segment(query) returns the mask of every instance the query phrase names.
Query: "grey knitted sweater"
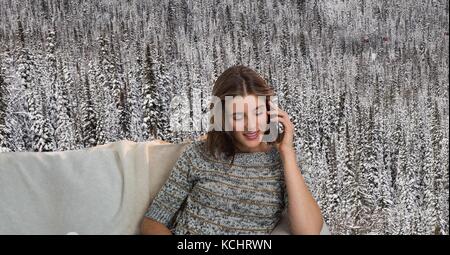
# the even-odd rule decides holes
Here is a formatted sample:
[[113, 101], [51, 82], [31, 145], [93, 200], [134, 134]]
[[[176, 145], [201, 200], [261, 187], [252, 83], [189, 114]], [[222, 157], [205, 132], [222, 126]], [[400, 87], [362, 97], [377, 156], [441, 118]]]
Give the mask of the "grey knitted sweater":
[[281, 217], [281, 213], [287, 204], [287, 194], [285, 186], [281, 159], [277, 149], [273, 147], [268, 152], [236, 153], [233, 166], [229, 167], [229, 161], [223, 155], [220, 159], [215, 159], [203, 149], [205, 141], [193, 141], [187, 145], [175, 164], [167, 180], [151, 203], [145, 216], [153, 219], [167, 226], [174, 235], [203, 234], [209, 235], [244, 234], [265, 235], [271, 232], [277, 224]]

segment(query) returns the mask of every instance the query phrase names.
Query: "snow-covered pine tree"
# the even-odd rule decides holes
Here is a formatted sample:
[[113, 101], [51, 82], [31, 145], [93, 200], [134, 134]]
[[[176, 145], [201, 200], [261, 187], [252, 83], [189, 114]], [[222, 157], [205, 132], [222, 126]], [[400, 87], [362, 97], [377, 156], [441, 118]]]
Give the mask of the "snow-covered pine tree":
[[11, 131], [9, 127], [6, 122], [7, 108], [7, 103], [9, 99], [9, 93], [5, 79], [3, 77], [3, 73], [4, 75], [2, 61], [0, 58], [0, 152], [4, 152], [11, 151], [11, 147], [10, 143], [12, 142]]
[[444, 159], [448, 159], [449, 146], [449, 142], [448, 133], [447, 134], [442, 141], [441, 158], [443, 159], [442, 166], [442, 182], [441, 186], [443, 190], [439, 197], [439, 202], [441, 210], [438, 216], [439, 222], [439, 232], [434, 234], [449, 235], [449, 201], [449, 161]]
[[130, 113], [130, 135], [132, 140], [137, 141], [143, 141], [142, 130], [143, 111], [142, 106], [142, 83], [143, 69], [142, 52], [140, 44], [136, 41], [135, 52], [135, 61], [133, 61], [133, 67], [129, 69], [128, 73], [130, 81], [130, 87], [128, 97], [129, 101]]
[[[326, 146], [329, 147], [329, 152], [326, 153], [328, 164], [327, 162], [328, 175], [326, 179], [326, 185], [327, 189], [326, 194], [326, 211], [323, 211], [324, 215], [328, 218], [331, 226], [335, 227], [340, 220], [338, 213], [339, 208], [341, 201], [340, 195], [339, 197], [341, 187], [338, 178], [338, 170], [336, 150], [336, 146], [337, 135], [332, 135], [330, 140], [330, 144]], [[330, 229], [331, 232], [335, 229]]]
[[361, 164], [361, 170], [362, 180], [367, 186], [370, 193], [366, 194], [365, 198], [365, 202], [368, 207], [372, 210], [376, 208], [377, 202], [380, 196], [379, 189], [379, 172], [380, 166], [378, 165], [377, 156], [378, 150], [380, 150], [380, 141], [374, 139], [379, 139], [379, 130], [374, 129], [376, 128], [373, 110], [373, 106], [369, 106], [369, 113], [368, 117], [364, 126], [364, 131], [361, 138], [362, 153]]
[[358, 233], [361, 215], [365, 211], [362, 211], [362, 194], [360, 191], [360, 185], [358, 182], [358, 174], [353, 164], [353, 148], [351, 142], [350, 129], [347, 122], [345, 124], [344, 133], [339, 141], [339, 152], [337, 160], [339, 170], [343, 172], [342, 183], [342, 188], [340, 194], [340, 199], [342, 200], [341, 207], [341, 215], [340, 229], [342, 229], [342, 234], [354, 234]]
[[[185, 116], [190, 116], [191, 110], [191, 106], [189, 100], [190, 95], [188, 94], [189, 92], [187, 88], [191, 82], [187, 83], [186, 81], [191, 81], [195, 80], [193, 68], [195, 68], [192, 65], [185, 63], [179, 71], [180, 72], [175, 73], [172, 80], [171, 92], [172, 98], [171, 96], [169, 119], [170, 127], [172, 134], [171, 140], [178, 143], [185, 141], [186, 138], [189, 139], [193, 138], [187, 136], [194, 133], [191, 132], [189, 133], [185, 131], [187, 131], [190, 129], [191, 121], [192, 120]], [[209, 124], [209, 118], [208, 121]]]
[[[266, 24], [268, 25], [264, 26], [263, 35], [263, 39], [262, 37], [263, 43], [263, 53], [264, 59], [263, 59], [265, 63], [272, 63], [272, 41], [270, 37], [270, 24]], [[266, 72], [269, 70], [264, 69], [264, 72]]]
[[[441, 121], [441, 116], [439, 109], [438, 104], [435, 99], [432, 109], [430, 125], [431, 139], [431, 145], [433, 149], [433, 154], [435, 170], [434, 194], [436, 195], [438, 200], [446, 200], [440, 198], [446, 194], [448, 199], [448, 185], [446, 190], [445, 188], [445, 181], [448, 180], [448, 175], [445, 179], [445, 163], [447, 158], [443, 158], [441, 152], [446, 147], [443, 147], [444, 137], [442, 130]], [[443, 224], [448, 218], [442, 218], [444, 209], [443, 204], [438, 202], [437, 222], [437, 226], [435, 229], [434, 234], [444, 234], [445, 223]]]
[[69, 101], [70, 105], [73, 128], [72, 128], [74, 136], [74, 149], [80, 149], [84, 147], [83, 136], [83, 121], [82, 116], [83, 118], [82, 108], [84, 96], [84, 89], [81, 71], [79, 62], [76, 59], [75, 66], [75, 73], [73, 83], [71, 86], [72, 82], [68, 82], [69, 96], [71, 96]]
[[157, 77], [158, 91], [157, 96], [158, 105], [157, 106], [158, 113], [157, 114], [158, 118], [157, 127], [157, 137], [165, 141], [173, 142], [172, 137], [173, 137], [172, 132], [170, 128], [170, 119], [169, 115], [170, 109], [170, 103], [172, 98], [170, 94], [172, 83], [170, 79], [170, 74], [165, 66], [161, 61], [157, 61], [161, 63], [160, 64], [159, 71]]
[[157, 138], [158, 106], [157, 75], [158, 69], [158, 65], [155, 58], [155, 51], [150, 48], [152, 47], [148, 44], [146, 45], [143, 75], [143, 84], [142, 91], [144, 103], [143, 104], [143, 132], [145, 140], [149, 140]]
[[[91, 108], [95, 114], [92, 123], [95, 121], [94, 135], [90, 136], [95, 138], [93, 140], [92, 146], [101, 145], [109, 142], [108, 137], [110, 137], [105, 134], [111, 131], [111, 127], [107, 129], [105, 128], [105, 124], [108, 120], [107, 112], [110, 108], [111, 105], [110, 100], [110, 95], [108, 94], [110, 90], [108, 87], [109, 83], [100, 67], [97, 66], [93, 61], [89, 61], [88, 66], [88, 70], [84, 80], [83, 93], [84, 98], [83, 101], [87, 101], [87, 94], [86, 88], [89, 88], [90, 101], [89, 105], [91, 106], [85, 105], [87, 110], [88, 109]], [[87, 121], [86, 120], [85, 115], [87, 112], [82, 109], [82, 116], [83, 122]], [[83, 130], [83, 141], [87, 141], [85, 139], [86, 135]], [[82, 102], [82, 108], [84, 107]], [[82, 142], [85, 144], [87, 142]]]
[[234, 64], [243, 64], [244, 59], [243, 58], [244, 54], [243, 45], [243, 32], [239, 30], [237, 31], [236, 32], [237, 36], [237, 40], [235, 40], [237, 45], [236, 48], [237, 51], [235, 55], [236, 57], [236, 63]]
[[303, 157], [306, 162], [312, 162], [313, 158], [313, 154], [317, 151], [318, 144], [316, 144], [317, 138], [316, 128], [317, 124], [316, 125], [317, 120], [316, 116], [315, 107], [314, 107], [316, 100], [316, 96], [313, 92], [307, 104], [309, 106], [304, 109], [309, 109], [306, 114], [306, 115], [301, 121], [306, 123], [304, 132], [303, 137], [304, 146], [304, 150], [302, 151]]
[[86, 73], [85, 78], [83, 98], [82, 109], [82, 131], [83, 143], [86, 148], [91, 147], [98, 145], [98, 134], [100, 133], [98, 125], [97, 114], [94, 109], [93, 106], [91, 92], [90, 84], [88, 75]]
[[368, 173], [364, 167], [364, 155], [366, 147], [368, 143], [366, 125], [365, 126], [366, 119], [361, 108], [360, 96], [355, 86], [355, 90], [352, 96], [354, 99], [352, 102], [352, 114], [355, 118], [354, 123], [355, 127], [349, 130], [351, 143], [353, 147], [353, 151], [352, 153], [354, 161], [352, 165], [354, 168], [353, 172], [355, 176], [355, 180], [357, 184], [357, 193], [358, 195], [355, 200], [357, 210], [357, 214], [354, 216], [353, 227], [350, 228], [354, 234], [366, 233], [370, 227], [372, 210], [373, 210], [373, 197], [369, 188], [367, 179]]
[[176, 38], [177, 32], [178, 23], [177, 16], [177, 6], [178, 4], [174, 1], [168, 1], [167, 7], [166, 18], [167, 18], [166, 25], [167, 26], [165, 31], [167, 40], [165, 43], [166, 50], [167, 54], [167, 60], [171, 62], [175, 60], [178, 54], [177, 49], [177, 36]]
[[53, 134], [54, 132], [44, 111], [42, 105], [42, 100], [39, 93], [32, 88], [30, 90], [31, 92], [28, 98], [28, 108], [30, 116], [32, 123], [31, 131], [32, 139], [32, 150], [36, 152], [46, 152], [55, 150], [55, 142], [53, 139]]
[[397, 195], [398, 200], [397, 204], [398, 208], [400, 224], [400, 234], [412, 234], [416, 233], [416, 229], [414, 219], [417, 210], [418, 204], [416, 197], [417, 189], [417, 178], [415, 170], [412, 165], [417, 162], [412, 159], [413, 155], [413, 143], [408, 143], [404, 128], [397, 126], [397, 128], [400, 128], [397, 146], [398, 150], [398, 158], [396, 164], [397, 173], [398, 197]]
[[[325, 200], [326, 208], [324, 209], [325, 213], [330, 211], [334, 214], [336, 213], [339, 202], [336, 196], [339, 188], [337, 182], [337, 178], [336, 159], [335, 146], [336, 142], [331, 140], [334, 135], [331, 131], [331, 125], [330, 120], [332, 119], [328, 116], [333, 114], [331, 106], [332, 102], [331, 96], [328, 91], [325, 91], [321, 98], [321, 105], [319, 111], [323, 111], [323, 113], [320, 117], [321, 124], [319, 127], [319, 132], [322, 146], [320, 153], [324, 155], [325, 159], [326, 168], [324, 170], [328, 173], [324, 181], [326, 188], [326, 196]], [[333, 219], [329, 218], [330, 222]]]
[[302, 111], [301, 107], [303, 102], [300, 102], [302, 98], [300, 93], [301, 89], [301, 85], [299, 79], [293, 74], [295, 73], [294, 69], [294, 65], [292, 62], [291, 65], [287, 68], [288, 72], [286, 74], [288, 79], [286, 80], [284, 86], [289, 89], [285, 91], [285, 98], [283, 106], [283, 110], [289, 113], [290, 119], [294, 126], [294, 145], [297, 150], [301, 149], [300, 148], [300, 128], [301, 128], [300, 124], [302, 120]]
[[8, 136], [10, 137], [9, 148], [12, 151], [25, 151], [25, 140], [29, 137], [23, 133], [28, 132], [30, 124], [31, 123], [23, 121], [29, 119], [26, 108], [26, 94], [22, 85], [20, 77], [18, 77], [16, 64], [14, 64], [18, 51], [14, 50], [6, 50], [1, 56], [2, 68], [1, 66], [2, 77], [7, 85], [6, 86], [7, 99], [5, 100], [6, 104], [5, 119], [6, 128], [8, 131]]
[[184, 29], [185, 33], [190, 34], [192, 34], [193, 23], [192, 20], [192, 11], [190, 10], [189, 1], [190, 0], [182, 0], [180, 4], [180, 9], [182, 20], [182, 22], [180, 23], [184, 24]]
[[190, 128], [189, 133], [195, 137], [199, 136], [200, 132], [198, 132], [200, 129], [202, 124], [202, 120], [201, 116], [202, 112], [202, 97], [201, 99], [203, 89], [202, 86], [202, 82], [201, 78], [202, 74], [200, 66], [197, 65], [193, 67], [193, 74], [191, 78], [193, 82], [189, 85], [188, 90], [189, 97], [188, 95], [190, 112], [189, 114]]
[[112, 96], [114, 103], [115, 109], [113, 110], [117, 113], [116, 116], [118, 119], [113, 122], [117, 124], [117, 135], [115, 139], [121, 140], [125, 138], [125, 137], [128, 132], [128, 128], [126, 116], [126, 96], [122, 87], [122, 82], [119, 81], [118, 73], [114, 72], [113, 77], [111, 82], [112, 86]]
[[119, 116], [116, 103], [120, 101], [120, 92], [121, 86], [118, 79], [115, 79], [115, 66], [113, 57], [111, 55], [111, 46], [112, 42], [107, 40], [104, 35], [100, 35], [97, 40], [100, 49], [98, 54], [99, 60], [98, 67], [93, 70], [95, 74], [95, 79], [97, 86], [94, 87], [94, 91], [101, 97], [97, 98], [94, 104], [96, 107], [98, 116], [97, 116], [99, 130], [104, 130], [104, 132], [99, 133], [99, 137], [98, 144], [101, 144], [118, 140], [120, 136]]
[[321, 153], [324, 151], [327, 137], [327, 132], [329, 125], [328, 126], [327, 108], [326, 110], [327, 105], [325, 101], [326, 100], [322, 93], [319, 93], [316, 110], [317, 121], [316, 124], [317, 132], [316, 134], [318, 142], [318, 148], [317, 148]]
[[[17, 75], [19, 79], [20, 87], [20, 91], [23, 91], [23, 98], [25, 99], [20, 101], [24, 104], [22, 108], [27, 112], [30, 112], [28, 104], [29, 97], [31, 97], [29, 89], [33, 88], [33, 84], [35, 76], [33, 72], [35, 71], [36, 65], [34, 59], [29, 50], [25, 45], [25, 36], [21, 20], [19, 17], [18, 22], [18, 30], [19, 46], [17, 60]], [[32, 122], [29, 114], [22, 114], [17, 116], [18, 128], [21, 128], [22, 134], [21, 138], [24, 150], [32, 150], [32, 139], [31, 128]]]
[[379, 170], [379, 192], [380, 196], [378, 200], [378, 205], [377, 209], [381, 215], [378, 220], [379, 224], [379, 228], [378, 233], [391, 234], [390, 221], [394, 213], [393, 190], [391, 170], [392, 165], [391, 158], [391, 147], [388, 145], [392, 144], [390, 135], [389, 130], [383, 127], [389, 126], [384, 118], [379, 120], [381, 121], [374, 124], [379, 126], [375, 129], [380, 130], [379, 136], [375, 139], [383, 143], [379, 144], [378, 145], [376, 141], [374, 145], [378, 148], [377, 160], [381, 161], [381, 166]]
[[410, 163], [410, 167], [413, 169], [415, 176], [415, 187], [416, 201], [418, 208], [414, 211], [413, 230], [415, 234], [424, 234], [427, 228], [425, 220], [426, 216], [425, 211], [421, 209], [424, 207], [425, 190], [427, 189], [425, 169], [425, 162], [426, 164], [425, 155], [426, 147], [428, 147], [425, 135], [426, 123], [424, 112], [420, 112], [419, 109], [423, 108], [423, 101], [413, 100], [406, 100], [410, 101], [409, 106], [406, 107], [411, 123], [409, 131], [410, 137], [409, 136], [410, 146], [410, 154], [408, 159]]
[[313, 193], [322, 212], [326, 212], [322, 214], [327, 225], [331, 225], [333, 219], [328, 218], [329, 214], [325, 213], [329, 211], [328, 206], [329, 206], [327, 197], [328, 195], [327, 179], [329, 174], [326, 156], [324, 152], [318, 152], [315, 156], [312, 162], [311, 168], [314, 169], [314, 173], [310, 173], [310, 178], [316, 180], [313, 187], [310, 188], [315, 191]]
[[170, 126], [173, 134], [177, 136], [173, 139], [178, 139], [178, 142], [183, 139], [183, 135], [190, 125], [190, 120], [185, 116], [189, 116], [190, 110], [187, 91], [181, 90], [176, 94], [172, 97], [170, 108]]
[[340, 186], [340, 188], [337, 195], [340, 199], [340, 203], [337, 209], [336, 218], [340, 221], [335, 226], [337, 233], [341, 233], [345, 231], [344, 222], [346, 211], [345, 203], [348, 202], [344, 198], [344, 190], [345, 186], [344, 179], [345, 174], [348, 174], [349, 170], [352, 167], [349, 165], [350, 159], [349, 148], [347, 148], [346, 143], [347, 143], [346, 138], [346, 128], [343, 124], [338, 130], [337, 136], [336, 147], [336, 162], [337, 174], [336, 179]]
[[212, 56], [213, 64], [212, 77], [215, 81], [222, 71], [221, 62], [220, 56], [217, 49], [216, 38], [215, 36], [213, 39], [213, 42], [211, 46], [212, 50]]
[[119, 120], [120, 127], [122, 128], [123, 135], [124, 135], [122, 139], [125, 139], [130, 140], [131, 138], [130, 128], [131, 124], [131, 109], [129, 95], [131, 86], [129, 78], [126, 76], [123, 81], [124, 86], [119, 98], [120, 98], [120, 105], [122, 105], [122, 110], [120, 111]]
[[228, 47], [229, 43], [229, 37], [221, 36], [219, 38], [219, 51], [220, 49], [219, 56], [221, 60], [219, 67], [220, 66], [222, 66], [220, 70], [225, 70], [226, 66], [227, 68], [227, 63], [230, 63], [230, 58], [233, 57], [229, 54], [227, 54]]
[[440, 162], [440, 143], [442, 139], [439, 113], [436, 108], [436, 102], [431, 97], [431, 92], [428, 87], [427, 91], [427, 95], [425, 99], [425, 116], [426, 121], [423, 125], [425, 127], [423, 131], [424, 137], [424, 142], [423, 155], [424, 159], [423, 168], [424, 195], [423, 200], [424, 224], [425, 225], [424, 234], [432, 234], [439, 233], [440, 211], [438, 199], [439, 195], [445, 191], [441, 188], [442, 178], [441, 180], [442, 170]]
[[422, 219], [420, 223], [424, 225], [423, 234], [434, 234], [435, 230], [438, 226], [438, 216], [439, 212], [437, 194], [435, 194], [436, 188], [436, 172], [440, 169], [436, 167], [435, 162], [433, 156], [433, 151], [430, 131], [426, 128], [424, 131], [424, 149], [423, 176], [424, 192], [423, 196], [422, 211], [423, 215]]
[[261, 33], [260, 31], [255, 29], [251, 35], [252, 45], [252, 59], [251, 57], [252, 62], [251, 66], [253, 66], [255, 71], [259, 72], [260, 74], [261, 70], [261, 64], [262, 66], [260, 48]]
[[390, 154], [384, 150], [389, 150], [389, 146], [385, 146], [388, 142], [386, 138], [388, 134], [387, 135], [386, 127], [390, 125], [385, 125], [386, 121], [383, 117], [389, 115], [384, 112], [382, 92], [382, 81], [378, 73], [375, 73], [375, 79], [372, 85], [374, 93], [371, 110], [372, 112], [372, 124], [373, 128], [371, 134], [372, 143], [371, 144], [372, 150], [375, 157], [374, 166], [377, 171], [375, 175], [375, 192], [376, 211], [374, 215], [374, 220], [377, 226], [374, 232], [381, 233], [388, 231], [387, 222], [391, 212], [392, 198], [391, 182], [390, 170], [386, 168], [386, 163], [391, 164], [385, 161], [391, 159], [386, 157]]
[[129, 134], [130, 116], [128, 98], [128, 85], [124, 77], [124, 71], [122, 59], [121, 52], [115, 49], [115, 48], [120, 46], [116, 39], [115, 44], [113, 39], [111, 39], [111, 55], [113, 68], [112, 81], [112, 89], [113, 99], [115, 106], [115, 111], [117, 115], [117, 122], [118, 136], [119, 137], [115, 138], [120, 140], [129, 138]]
[[[306, 144], [306, 140], [308, 124], [307, 120], [310, 118], [309, 97], [308, 77], [305, 73], [305, 75], [299, 76], [296, 82], [298, 85], [297, 92], [298, 90], [298, 98], [296, 98], [297, 104], [296, 108], [297, 110], [297, 116], [294, 117], [297, 139], [298, 143], [298, 148], [301, 153], [302, 161], [306, 162], [310, 162], [310, 155], [305, 155], [311, 153], [307, 151], [309, 146]], [[303, 66], [301, 70], [305, 70], [303, 65], [301, 62], [296, 64], [296, 66], [302, 65]]]
[[55, 87], [56, 113], [57, 113], [56, 120], [56, 125], [55, 136], [58, 142], [58, 150], [68, 150], [72, 149], [75, 143], [72, 120], [70, 112], [67, 86], [72, 86], [73, 81], [72, 80], [71, 75], [67, 69], [67, 64], [63, 63], [61, 59], [59, 59], [58, 63], [58, 73], [59, 71], [57, 86]]
[[[49, 29], [47, 33], [46, 44], [46, 57], [45, 70], [41, 70], [46, 76], [42, 77], [45, 82], [42, 85], [46, 91], [52, 91], [46, 95], [46, 100], [43, 104], [46, 111], [52, 130], [56, 131], [58, 128], [57, 117], [58, 119], [57, 100], [56, 98], [60, 84], [59, 83], [60, 81], [58, 77], [58, 66], [56, 54], [56, 34], [54, 26], [53, 28]], [[57, 134], [51, 134], [54, 136], [56, 148], [58, 149], [59, 142]]]

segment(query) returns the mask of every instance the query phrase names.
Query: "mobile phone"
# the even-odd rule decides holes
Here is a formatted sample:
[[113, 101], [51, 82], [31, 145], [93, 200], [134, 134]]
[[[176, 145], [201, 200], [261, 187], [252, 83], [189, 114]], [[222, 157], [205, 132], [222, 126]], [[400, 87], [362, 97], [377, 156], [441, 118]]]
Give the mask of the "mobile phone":
[[[268, 128], [264, 133], [263, 137], [263, 141], [265, 142], [274, 143], [278, 143], [282, 141], [284, 134], [284, 129], [283, 124], [277, 121], [272, 121], [270, 116], [268, 116], [267, 120]], [[269, 102], [271, 99], [274, 105], [278, 105], [278, 103], [277, 98], [272, 99], [269, 96], [266, 100], [266, 107], [267, 111], [271, 110], [270, 107]]]

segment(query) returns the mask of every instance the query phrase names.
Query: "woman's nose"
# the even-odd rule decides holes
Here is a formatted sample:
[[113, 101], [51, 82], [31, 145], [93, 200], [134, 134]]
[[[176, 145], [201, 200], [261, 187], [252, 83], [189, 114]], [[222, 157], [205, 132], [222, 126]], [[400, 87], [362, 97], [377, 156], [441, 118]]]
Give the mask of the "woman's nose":
[[257, 131], [258, 124], [256, 118], [251, 119], [251, 118], [246, 121], [245, 130], [246, 131], [252, 132], [253, 131]]

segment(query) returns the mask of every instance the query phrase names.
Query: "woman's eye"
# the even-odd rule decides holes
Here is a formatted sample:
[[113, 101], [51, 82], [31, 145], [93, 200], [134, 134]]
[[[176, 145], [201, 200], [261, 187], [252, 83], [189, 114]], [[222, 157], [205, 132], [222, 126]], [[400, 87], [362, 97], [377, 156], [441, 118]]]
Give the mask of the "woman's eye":
[[263, 114], [263, 112], [259, 112], [255, 115], [259, 115]]

